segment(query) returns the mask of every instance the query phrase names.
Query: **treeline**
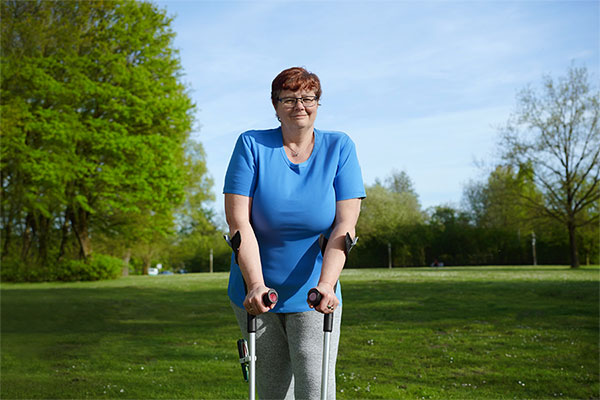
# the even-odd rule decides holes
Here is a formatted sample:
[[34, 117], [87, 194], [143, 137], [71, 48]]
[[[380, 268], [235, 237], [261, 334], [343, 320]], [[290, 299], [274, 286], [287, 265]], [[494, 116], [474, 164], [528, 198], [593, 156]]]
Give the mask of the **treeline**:
[[515, 109], [505, 125], [499, 129], [499, 164], [484, 182], [473, 182], [466, 186], [462, 208], [440, 206], [421, 212], [409, 178], [405, 173], [394, 173], [384, 184], [378, 183], [368, 189], [358, 230], [364, 237], [362, 248], [350, 263], [356, 265], [385, 265], [386, 246], [390, 247], [394, 264], [411, 266], [441, 263], [448, 265], [492, 264], [570, 264], [573, 269], [579, 267], [581, 258], [586, 263], [598, 263], [600, 182], [600, 93], [597, 86], [592, 85], [586, 68], [571, 65], [565, 76], [555, 79], [545, 76], [540, 87], [528, 86], [519, 92]]
[[[357, 228], [360, 245], [356, 247], [348, 261], [348, 267], [388, 267], [390, 263], [394, 267], [445, 265], [505, 265], [534, 264], [534, 251], [537, 264], [570, 264], [568, 232], [563, 225], [530, 207], [523, 198], [523, 191], [536, 191], [530, 173], [515, 170], [505, 166], [498, 166], [484, 182], [471, 182], [465, 188], [461, 206], [442, 205], [422, 210], [410, 179], [405, 172], [394, 172], [383, 182], [379, 182], [367, 188], [367, 197], [363, 202], [361, 214]], [[584, 263], [599, 264], [598, 225], [591, 224], [585, 229], [580, 229], [578, 235], [579, 252]]]

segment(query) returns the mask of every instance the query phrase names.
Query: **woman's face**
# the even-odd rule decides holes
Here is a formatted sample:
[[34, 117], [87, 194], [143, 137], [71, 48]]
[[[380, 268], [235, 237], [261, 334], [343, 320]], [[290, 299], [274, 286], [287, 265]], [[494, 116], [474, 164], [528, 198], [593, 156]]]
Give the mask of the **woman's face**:
[[[297, 100], [293, 106], [288, 106], [280, 101], [277, 102], [276, 111], [283, 126], [294, 129], [304, 129], [314, 127], [314, 123], [317, 115], [318, 101], [311, 107], [304, 105], [302, 101]], [[284, 90], [279, 94], [279, 99], [292, 98], [314, 97], [316, 93], [312, 90], [300, 90], [296, 91]]]

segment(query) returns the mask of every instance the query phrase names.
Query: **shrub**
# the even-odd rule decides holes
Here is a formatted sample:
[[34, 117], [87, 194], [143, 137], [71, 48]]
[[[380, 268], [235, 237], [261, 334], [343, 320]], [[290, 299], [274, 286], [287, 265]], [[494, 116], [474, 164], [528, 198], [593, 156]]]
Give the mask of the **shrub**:
[[58, 264], [57, 279], [63, 281], [89, 281], [109, 279], [114, 279], [120, 276], [123, 264], [122, 260], [118, 258], [101, 254], [93, 254], [87, 261], [79, 260], [66, 260]]
[[32, 265], [25, 261], [15, 258], [4, 257], [1, 262], [0, 275], [2, 281], [9, 282], [31, 282], [54, 281], [89, 281], [110, 279], [114, 279], [120, 276], [122, 272], [123, 263], [121, 259], [103, 254], [94, 254], [87, 260], [63, 260], [55, 264], [46, 266]]

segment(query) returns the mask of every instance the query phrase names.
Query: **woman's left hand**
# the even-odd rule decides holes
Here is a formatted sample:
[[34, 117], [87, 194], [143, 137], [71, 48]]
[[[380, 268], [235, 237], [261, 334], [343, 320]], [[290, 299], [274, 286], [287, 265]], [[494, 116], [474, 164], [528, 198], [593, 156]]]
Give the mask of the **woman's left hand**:
[[[319, 283], [316, 288], [322, 296], [321, 301], [318, 306], [314, 307], [315, 310], [324, 314], [333, 313], [338, 306], [339, 305], [339, 301], [335, 293], [332, 285], [325, 283]], [[313, 308], [313, 306], [309, 304], [310, 307]]]

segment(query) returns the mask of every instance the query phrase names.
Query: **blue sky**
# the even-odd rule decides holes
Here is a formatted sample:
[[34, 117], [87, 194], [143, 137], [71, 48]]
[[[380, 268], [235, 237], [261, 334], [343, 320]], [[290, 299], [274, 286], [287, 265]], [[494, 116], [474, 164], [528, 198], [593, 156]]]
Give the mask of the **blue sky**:
[[197, 125], [191, 136], [202, 143], [206, 151], [208, 168], [214, 181], [215, 211], [221, 215], [223, 179], [236, 138], [244, 130], [273, 128], [278, 125], [270, 100], [270, 82], [282, 70], [291, 66], [303, 66], [319, 76], [324, 89], [315, 127], [344, 131], [355, 141], [365, 184], [370, 185], [378, 178], [383, 179], [394, 170], [405, 170], [411, 177], [423, 208], [444, 204], [460, 205], [464, 185], [472, 179], [482, 179], [497, 159], [497, 128], [506, 122], [515, 104], [515, 94], [528, 84], [538, 85], [544, 74], [563, 76], [570, 65], [587, 66], [595, 80], [599, 75], [600, 2], [594, 1], [268, 1], [170, 1], [156, 2], [175, 18], [172, 25], [185, 74], [183, 78], [197, 107]]

